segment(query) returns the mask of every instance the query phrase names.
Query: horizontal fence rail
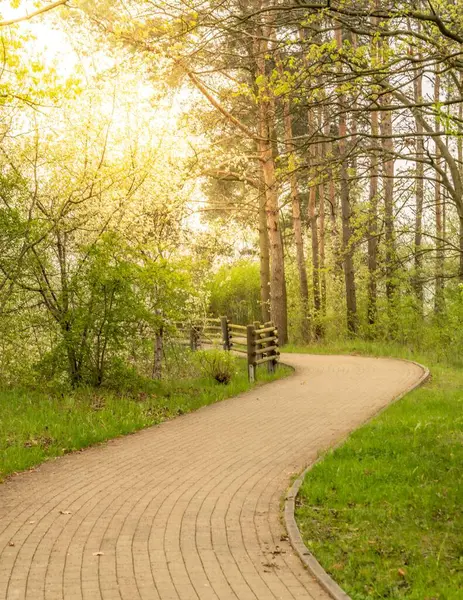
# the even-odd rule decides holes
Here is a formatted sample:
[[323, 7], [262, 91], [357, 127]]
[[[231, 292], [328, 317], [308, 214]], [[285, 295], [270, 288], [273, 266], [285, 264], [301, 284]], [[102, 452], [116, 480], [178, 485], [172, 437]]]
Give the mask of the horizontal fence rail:
[[247, 357], [248, 365], [248, 376], [250, 381], [255, 381], [257, 368], [260, 365], [267, 364], [268, 372], [273, 373], [278, 363], [280, 354], [277, 330], [272, 322], [261, 323], [257, 322], [248, 325], [234, 324], [225, 316], [215, 318], [206, 318], [200, 322], [188, 323], [182, 322], [176, 323], [177, 334], [172, 340], [182, 345], [189, 346], [192, 351], [211, 346], [221, 346], [224, 350], [233, 352]]
[[262, 325], [256, 322], [252, 325], [247, 325], [248, 354], [248, 371], [250, 381], [254, 381], [256, 376], [256, 369], [259, 365], [267, 363], [268, 372], [273, 373], [279, 360], [279, 355], [278, 334], [277, 330], [272, 322], [268, 322]]

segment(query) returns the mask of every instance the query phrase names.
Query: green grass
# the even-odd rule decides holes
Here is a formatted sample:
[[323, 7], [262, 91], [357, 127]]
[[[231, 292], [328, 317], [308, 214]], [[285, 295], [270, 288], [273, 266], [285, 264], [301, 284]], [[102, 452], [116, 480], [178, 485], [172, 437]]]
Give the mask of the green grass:
[[[101, 389], [82, 389], [62, 394], [29, 390], [0, 390], [0, 481], [10, 474], [36, 466], [49, 458], [59, 456], [121, 435], [128, 434], [163, 421], [238, 394], [254, 387], [248, 383], [245, 361], [239, 360], [237, 373], [227, 385], [220, 384], [209, 378], [193, 378], [172, 382], [146, 382], [142, 390], [122, 393]], [[291, 369], [281, 365], [274, 375], [268, 375], [264, 369], [258, 371], [259, 384], [289, 375]]]
[[430, 363], [426, 356], [417, 356], [410, 350], [365, 343], [351, 342], [307, 348], [292, 347], [286, 350], [325, 353], [341, 353], [352, 352], [413, 358], [431, 368], [432, 378], [425, 386], [411, 393], [353, 434], [339, 448], [329, 452], [306, 476], [298, 498], [296, 518], [305, 543], [323, 566], [354, 600], [378, 599], [449, 600], [463, 599], [463, 369]]

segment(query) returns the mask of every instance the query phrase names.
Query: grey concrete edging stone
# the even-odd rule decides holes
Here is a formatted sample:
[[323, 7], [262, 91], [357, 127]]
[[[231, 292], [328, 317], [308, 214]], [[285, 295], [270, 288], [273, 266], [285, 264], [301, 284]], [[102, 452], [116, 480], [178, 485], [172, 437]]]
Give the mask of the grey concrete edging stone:
[[[308, 549], [303, 540], [295, 519], [295, 503], [300, 489], [307, 473], [318, 463], [324, 459], [322, 455], [320, 458], [308, 466], [304, 471], [293, 483], [285, 497], [284, 510], [284, 522], [288, 535], [290, 544], [299, 556], [305, 566], [312, 575], [329, 595], [335, 600], [352, 600], [350, 596], [345, 592], [323, 568], [316, 558]], [[422, 369], [423, 373], [420, 379], [406, 390], [397, 396], [385, 407], [380, 410], [364, 424], [369, 423], [392, 405], [414, 390], [420, 387], [427, 381], [430, 376], [430, 372], [428, 368], [414, 361], [408, 361], [404, 359], [395, 359], [414, 364]], [[346, 440], [347, 436], [332, 447], [334, 448], [341, 446]]]

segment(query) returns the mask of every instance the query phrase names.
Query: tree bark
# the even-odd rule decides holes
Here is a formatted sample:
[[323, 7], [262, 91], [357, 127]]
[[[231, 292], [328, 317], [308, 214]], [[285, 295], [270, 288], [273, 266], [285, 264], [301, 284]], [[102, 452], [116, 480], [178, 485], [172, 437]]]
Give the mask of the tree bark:
[[265, 108], [262, 104], [260, 108], [260, 121], [262, 138], [259, 142], [259, 154], [262, 166], [266, 200], [265, 208], [269, 241], [270, 257], [270, 288], [271, 316], [278, 330], [280, 342], [284, 345], [287, 341], [287, 321], [286, 288], [284, 273], [284, 256], [279, 224], [279, 205], [271, 140], [268, 135], [269, 130]]
[[[270, 100], [272, 93], [267, 84], [261, 90], [258, 106], [259, 136], [257, 141], [259, 157], [262, 169], [266, 200], [265, 209], [267, 220], [270, 256], [270, 292], [271, 316], [278, 330], [280, 344], [285, 344], [288, 338], [287, 321], [286, 285], [284, 273], [284, 254], [279, 222], [279, 200], [272, 143], [273, 119]], [[262, 81], [267, 82], [266, 62], [269, 49], [269, 40], [271, 36], [271, 27], [269, 23], [271, 16], [267, 13], [263, 13], [263, 21], [255, 44], [257, 77]], [[264, 11], [268, 6], [268, 0], [261, 0], [260, 6]]]
[[[459, 261], [458, 277], [460, 282], [463, 283], [463, 215], [462, 212], [459, 216], [459, 248], [460, 252]], [[463, 135], [460, 135], [457, 140], [457, 150], [461, 176], [463, 179]], [[463, 103], [460, 103], [459, 107], [458, 112], [460, 123], [463, 123]], [[460, 74], [460, 83], [463, 88], [463, 70]]]
[[[288, 158], [290, 191], [292, 212], [293, 231], [295, 239], [297, 268], [298, 270], [300, 299], [302, 312], [301, 319], [301, 336], [304, 342], [309, 341], [310, 327], [308, 300], [309, 296], [306, 262], [301, 220], [301, 205], [299, 187], [295, 169], [295, 164], [294, 160], [295, 152], [295, 148], [293, 140], [291, 108], [289, 98], [285, 97], [283, 101], [284, 131], [284, 137], [285, 151]], [[277, 61], [279, 73], [283, 76], [283, 67], [278, 56]]]
[[[395, 272], [395, 246], [394, 223], [394, 160], [393, 156], [394, 148], [394, 144], [392, 138], [392, 116], [391, 111], [382, 111], [381, 126], [382, 143], [384, 156], [383, 163], [383, 178], [384, 200], [385, 222], [385, 253], [386, 293], [390, 309], [393, 303], [396, 289]], [[384, 94], [382, 97], [382, 103], [388, 106], [391, 102], [391, 94]], [[390, 310], [390, 316], [393, 317], [393, 311]]]
[[[378, 231], [378, 207], [379, 175], [379, 163], [376, 149], [371, 153], [370, 162], [369, 197], [368, 216], [368, 287], [367, 312], [368, 324], [375, 325], [377, 318], [377, 267]], [[379, 115], [377, 110], [371, 111], [370, 122], [370, 128], [374, 141], [379, 137]], [[379, 48], [378, 43], [375, 39], [371, 45], [372, 58], [377, 61], [379, 57]], [[372, 21], [373, 28], [377, 26], [377, 19], [373, 16]], [[374, 102], [378, 102], [377, 95]]]
[[[320, 260], [320, 277], [321, 299], [321, 309], [324, 316], [326, 313], [327, 292], [326, 269], [325, 236], [325, 224], [326, 200], [325, 196], [326, 188], [326, 175], [323, 170], [323, 175], [318, 187], [319, 201], [319, 238]], [[323, 166], [324, 167], [326, 160], [326, 142], [324, 141], [318, 145], [318, 155]], [[324, 124], [324, 112], [322, 107], [319, 112], [319, 130], [322, 131]]]
[[259, 199], [258, 197], [259, 206], [258, 210], [259, 214], [259, 239], [260, 261], [260, 286], [261, 306], [262, 322], [269, 322], [271, 317], [270, 310], [270, 269], [269, 242], [267, 226], [265, 185], [263, 181], [263, 174], [261, 171], [261, 176], [262, 184], [259, 191]]
[[459, 269], [459, 280], [462, 284], [463, 282], [463, 217], [460, 217], [459, 220], [459, 248], [460, 252]]
[[[320, 271], [318, 230], [316, 204], [317, 186], [317, 174], [315, 169], [316, 151], [318, 144], [312, 143], [309, 153], [310, 157], [309, 180], [309, 220], [311, 232], [312, 258], [313, 305], [314, 307], [314, 336], [316, 340], [322, 338], [321, 313]], [[309, 135], [314, 135], [314, 120], [313, 109], [310, 109], [308, 115], [308, 127]]]
[[[345, 284], [346, 306], [347, 330], [349, 335], [355, 335], [358, 327], [355, 272], [353, 252], [351, 241], [352, 236], [350, 195], [348, 169], [348, 163], [346, 142], [347, 128], [345, 113], [346, 104], [344, 96], [341, 95], [339, 100], [341, 111], [339, 119], [339, 147], [341, 163], [340, 172], [340, 188], [342, 223], [342, 239], [343, 263]], [[336, 29], [336, 35], [337, 47], [342, 48], [342, 29]]]
[[322, 181], [319, 185], [319, 237], [320, 259], [320, 277], [321, 299], [321, 305], [322, 313], [326, 314], [327, 294], [326, 265], [325, 236], [325, 190], [326, 182]]
[[[379, 173], [378, 156], [374, 150], [370, 159], [370, 174], [369, 205], [368, 209], [369, 213], [368, 224], [368, 302], [367, 307], [368, 321], [370, 325], [375, 325], [377, 317], [377, 261], [378, 229], [378, 187]], [[376, 140], [379, 132], [379, 119], [377, 110], [371, 113], [371, 132]]]
[[[414, 271], [413, 285], [419, 313], [423, 315], [423, 304], [424, 300], [422, 275], [422, 232], [423, 214], [424, 192], [424, 154], [425, 150], [424, 145], [424, 130], [421, 121], [415, 118], [415, 123], [417, 136], [416, 141], [416, 172], [415, 195], [415, 228], [414, 251]], [[423, 96], [423, 78], [421, 70], [414, 81], [414, 94], [416, 103], [422, 102]]]
[[293, 230], [294, 230], [296, 250], [296, 258], [299, 277], [300, 296], [302, 312], [301, 327], [301, 336], [304, 341], [308, 341], [310, 333], [310, 323], [308, 307], [308, 284], [306, 264], [302, 228], [301, 220], [300, 201], [299, 194], [296, 195], [293, 188], [291, 191]]
[[[328, 199], [329, 207], [329, 214], [331, 229], [331, 244], [334, 261], [333, 273], [335, 280], [342, 280], [343, 264], [341, 255], [340, 238], [337, 221], [338, 211], [338, 197], [336, 193], [336, 186], [335, 182], [337, 175], [336, 168], [332, 165], [337, 158], [333, 142], [328, 142], [328, 148], [327, 152], [332, 164], [327, 170], [327, 176], [328, 180], [326, 185], [328, 194], [324, 197]], [[325, 107], [324, 117], [325, 123], [324, 135], [328, 140], [331, 134], [330, 118], [329, 109]], [[337, 130], [336, 135], [340, 134]]]
[[[435, 288], [434, 309], [435, 313], [441, 313], [444, 309], [444, 243], [442, 196], [441, 180], [439, 171], [436, 171], [434, 189], [435, 211], [436, 252], [435, 273]], [[438, 107], [440, 98], [440, 77], [438, 73], [435, 73], [434, 86], [434, 101]], [[435, 153], [436, 151], [436, 163], [439, 168], [441, 162], [439, 148], [436, 144]], [[435, 130], [438, 135], [440, 131], [440, 125], [438, 117], [436, 115], [435, 124]]]

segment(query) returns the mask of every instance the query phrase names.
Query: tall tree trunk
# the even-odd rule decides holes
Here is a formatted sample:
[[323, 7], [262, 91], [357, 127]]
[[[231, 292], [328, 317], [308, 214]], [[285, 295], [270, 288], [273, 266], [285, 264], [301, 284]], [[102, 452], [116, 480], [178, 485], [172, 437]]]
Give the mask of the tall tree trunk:
[[[259, 157], [262, 167], [263, 178], [265, 186], [266, 204], [265, 208], [266, 212], [270, 255], [270, 292], [271, 316], [278, 330], [281, 344], [285, 344], [288, 338], [287, 327], [287, 316], [286, 285], [284, 273], [284, 254], [279, 222], [279, 201], [272, 142], [272, 133], [274, 126], [270, 99], [273, 93], [266, 84], [261, 91], [258, 105], [259, 133], [258, 145]], [[255, 43], [257, 75], [262, 81], [267, 82], [267, 71], [266, 66], [269, 49], [269, 41], [272, 30], [270, 20], [272, 16], [264, 12], [259, 38]], [[268, 0], [261, 0], [260, 6], [264, 11], [268, 6]]]
[[[329, 207], [329, 213], [331, 228], [331, 243], [334, 260], [334, 266], [333, 273], [335, 280], [342, 280], [343, 264], [341, 255], [340, 238], [337, 221], [338, 211], [338, 196], [336, 192], [336, 186], [335, 181], [337, 178], [337, 172], [333, 163], [337, 158], [333, 142], [329, 142], [327, 152], [332, 164], [327, 171], [327, 195], [324, 197], [328, 199]], [[331, 132], [330, 121], [331, 121], [328, 107], [325, 107], [325, 112], [324, 116], [325, 122], [325, 127], [324, 134], [327, 140], [330, 138]], [[337, 131], [336, 135], [340, 134]]]
[[314, 338], [319, 340], [322, 335], [322, 331], [320, 319], [321, 307], [320, 278], [319, 244], [316, 208], [316, 198], [317, 186], [312, 184], [309, 191], [309, 217], [311, 232], [312, 260], [313, 301], [314, 309]]
[[261, 134], [262, 138], [259, 142], [259, 152], [265, 186], [266, 203], [265, 208], [268, 232], [270, 255], [270, 290], [271, 316], [278, 330], [280, 340], [283, 345], [287, 342], [287, 322], [286, 289], [284, 274], [284, 258], [282, 241], [279, 224], [279, 207], [277, 187], [271, 141], [268, 136], [268, 125], [265, 115], [265, 107], [261, 106], [261, 112]]
[[[444, 244], [443, 239], [444, 235], [443, 228], [442, 190], [440, 174], [436, 170], [434, 192], [435, 206], [436, 258], [435, 269], [435, 298], [434, 309], [436, 313], [441, 313], [444, 309]], [[440, 101], [440, 76], [436, 71], [434, 83], [434, 100], [437, 106]], [[440, 154], [438, 146], [436, 144], [436, 163], [438, 167], [441, 166]], [[440, 125], [438, 117], [436, 115], [435, 124], [435, 130], [438, 135], [440, 131]]]
[[[383, 163], [383, 178], [384, 200], [385, 226], [385, 253], [386, 293], [390, 309], [390, 316], [393, 316], [392, 306], [395, 295], [396, 287], [395, 274], [395, 263], [396, 259], [395, 252], [394, 217], [394, 159], [393, 155], [394, 149], [394, 145], [392, 137], [392, 115], [391, 111], [386, 110], [382, 111], [381, 126], [382, 143], [384, 156]], [[391, 105], [391, 94], [384, 94], [382, 98], [383, 105]]]
[[301, 219], [300, 201], [299, 194], [295, 192], [294, 188], [291, 186], [292, 215], [294, 235], [295, 235], [296, 255], [297, 265], [299, 277], [300, 296], [302, 312], [301, 331], [301, 336], [304, 341], [308, 341], [310, 332], [309, 322], [308, 298], [309, 294], [308, 289], [308, 283], [305, 256]]
[[[291, 109], [289, 97], [287, 95], [283, 100], [284, 124], [284, 137], [285, 151], [288, 158], [290, 191], [292, 211], [292, 220], [296, 250], [296, 258], [299, 281], [299, 290], [302, 313], [301, 318], [301, 336], [304, 342], [309, 341], [310, 330], [309, 323], [309, 300], [308, 281], [301, 218], [301, 202], [298, 182], [295, 170], [295, 148], [293, 138]], [[279, 57], [277, 55], [277, 64], [280, 75], [283, 76], [284, 72], [283, 66]]]
[[261, 307], [262, 322], [267, 322], [271, 319], [270, 308], [270, 268], [269, 245], [266, 210], [266, 202], [265, 185], [263, 181], [263, 174], [261, 168], [261, 186], [259, 190], [258, 206], [259, 220], [259, 239], [260, 261], [260, 285]]
[[326, 265], [325, 238], [325, 190], [326, 182], [322, 181], [319, 185], [319, 237], [320, 259], [320, 277], [322, 313], [326, 314], [327, 294]]
[[[321, 298], [321, 308], [324, 316], [326, 312], [327, 291], [326, 270], [325, 241], [325, 200], [326, 178], [324, 171], [318, 187], [319, 201], [319, 239], [320, 261], [320, 276]], [[323, 163], [323, 168], [326, 161], [326, 142], [324, 141], [318, 145], [318, 155], [321, 163]], [[323, 132], [323, 125], [324, 113], [323, 109], [320, 109], [319, 114], [319, 130]], [[320, 168], [320, 173], [322, 172]]]
[[[459, 261], [459, 271], [458, 273], [460, 282], [463, 282], [463, 214], [459, 214], [459, 248], [460, 252]], [[458, 161], [459, 161], [461, 177], [463, 178], [463, 132], [460, 131], [460, 135], [457, 139], [457, 143]], [[460, 103], [458, 111], [460, 126], [461, 128], [463, 121], [463, 103]], [[463, 89], [463, 71], [461, 71], [460, 76], [460, 83]]]
[[[312, 137], [312, 142], [309, 152], [310, 157], [309, 182], [309, 219], [311, 231], [312, 259], [313, 302], [314, 308], [314, 338], [319, 340], [322, 335], [321, 318], [320, 268], [319, 253], [319, 247], [317, 217], [316, 203], [317, 187], [316, 183], [317, 175], [315, 165], [317, 154], [316, 149], [318, 145]], [[309, 109], [308, 118], [308, 125], [309, 137], [315, 134], [313, 109]]]
[[[368, 289], [367, 310], [368, 324], [375, 325], [377, 318], [377, 259], [378, 237], [378, 214], [379, 166], [377, 150], [376, 149], [371, 153], [370, 162], [369, 199], [368, 214]], [[370, 128], [374, 144], [379, 137], [379, 112], [375, 110], [371, 112], [370, 121]], [[371, 47], [372, 56], [376, 62], [379, 57], [379, 48], [377, 40], [373, 40]], [[372, 17], [372, 22], [373, 28], [377, 26], [378, 21], [376, 17]], [[378, 97], [375, 95], [375, 102], [378, 102]]]
[[[340, 187], [342, 222], [342, 243], [346, 301], [347, 319], [347, 328], [349, 335], [355, 335], [358, 327], [357, 318], [356, 283], [355, 280], [355, 272], [353, 252], [351, 241], [352, 237], [350, 193], [349, 184], [347, 148], [346, 142], [347, 130], [347, 126], [345, 114], [346, 103], [344, 98], [341, 94], [339, 101], [341, 112], [339, 119], [339, 147], [341, 163], [340, 172]], [[337, 47], [342, 48], [342, 29], [336, 29], [336, 35]]]
[[459, 221], [460, 225], [459, 230], [459, 248], [460, 252], [459, 269], [459, 279], [462, 284], [463, 282], [463, 216], [460, 216]]
[[[379, 174], [378, 157], [375, 151], [371, 154], [370, 163], [370, 176], [368, 233], [368, 302], [367, 307], [368, 319], [369, 325], [375, 325], [377, 317], [377, 261], [378, 229], [378, 186]], [[377, 111], [372, 111], [371, 116], [371, 132], [374, 140], [377, 139], [379, 132], [379, 119]]]
[[347, 327], [349, 335], [357, 333], [357, 311], [356, 294], [355, 271], [353, 256], [353, 251], [351, 245], [352, 232], [351, 225], [351, 210], [349, 194], [349, 183], [348, 176], [347, 161], [343, 160], [341, 166], [341, 181], [340, 186], [342, 222], [343, 261], [345, 284], [347, 315]]
[[[415, 119], [415, 123], [417, 136], [416, 141], [416, 156], [417, 160], [416, 164], [415, 211], [415, 229], [414, 252], [414, 271], [415, 269], [413, 284], [414, 289], [419, 312], [421, 315], [423, 312], [423, 304], [424, 298], [422, 276], [422, 230], [423, 214], [424, 192], [424, 130], [420, 120]], [[421, 69], [414, 83], [414, 99], [417, 104], [423, 101], [423, 78]]]

